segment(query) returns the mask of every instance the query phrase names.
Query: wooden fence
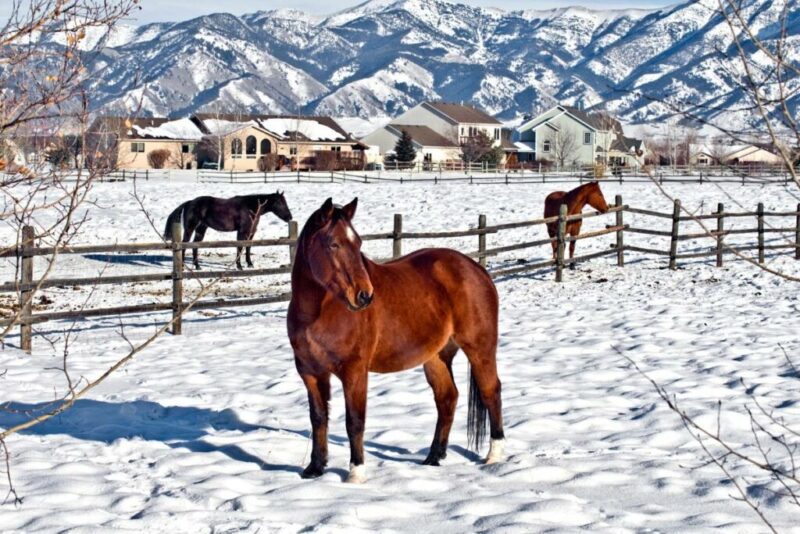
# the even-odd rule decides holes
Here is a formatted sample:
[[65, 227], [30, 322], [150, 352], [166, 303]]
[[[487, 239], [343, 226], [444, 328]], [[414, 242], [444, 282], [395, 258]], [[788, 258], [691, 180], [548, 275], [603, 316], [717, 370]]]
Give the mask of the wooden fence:
[[[580, 169], [560, 170], [543, 168], [539, 169], [519, 169], [509, 170], [494, 168], [474, 170], [454, 171], [444, 167], [426, 170], [418, 169], [379, 171], [341, 171], [311, 172], [307, 171], [281, 172], [206, 170], [185, 171], [181, 170], [118, 170], [101, 177], [101, 181], [173, 180], [177, 177], [193, 177], [197, 182], [206, 183], [256, 184], [323, 183], [399, 183], [426, 183], [441, 184], [454, 183], [489, 184], [581, 183], [595, 179], [592, 169]], [[631, 167], [613, 172], [609, 170], [601, 180], [622, 183], [650, 183], [654, 180], [662, 184], [672, 183], [764, 185], [769, 184], [784, 185], [791, 182], [791, 175], [782, 168], [685, 167], [658, 167], [645, 172], [641, 168]]]
[[[183, 284], [187, 280], [272, 276], [290, 273], [297, 241], [297, 223], [291, 220], [286, 238], [245, 241], [215, 241], [196, 243], [180, 243], [176, 237], [181, 235], [180, 223], [172, 227], [173, 242], [53, 247], [36, 247], [33, 227], [24, 227], [21, 246], [7, 248], [0, 257], [15, 257], [19, 263], [19, 280], [0, 285], [0, 293], [17, 293], [21, 317], [16, 321], [9, 319], [0, 322], [4, 326], [15, 323], [20, 324], [21, 348], [31, 351], [32, 325], [47, 321], [165, 311], [172, 311], [172, 333], [180, 335], [183, 310], [191, 305], [192, 310], [246, 306], [288, 301], [291, 294], [283, 293], [266, 297], [228, 300], [221, 299], [184, 302]], [[465, 253], [486, 267], [488, 259], [514, 251], [545, 247], [549, 254], [552, 244], [556, 244], [555, 258], [545, 261], [489, 270], [494, 279], [508, 277], [552, 267], [557, 282], [563, 281], [565, 268], [572, 264], [606, 256], [615, 256], [617, 265], [624, 267], [626, 251], [666, 257], [670, 269], [677, 269], [679, 260], [715, 257], [718, 268], [724, 265], [724, 255], [756, 250], [760, 264], [766, 262], [766, 250], [793, 249], [795, 259], [800, 260], [800, 203], [795, 211], [766, 211], [761, 203], [755, 212], [726, 212], [720, 203], [715, 213], [696, 216], [682, 215], [680, 201], [676, 200], [670, 214], [623, 205], [622, 197], [618, 195], [608, 213], [588, 212], [569, 216], [564, 204], [558, 216], [489, 226], [485, 215], [480, 215], [475, 229], [434, 232], [405, 232], [401, 214], [395, 214], [393, 231], [360, 236], [363, 241], [391, 240], [393, 258], [401, 257], [405, 240], [428, 240], [473, 237], [477, 239], [477, 249]], [[62, 279], [51, 278], [35, 279], [34, 259], [43, 255], [137, 252], [144, 251], [171, 251], [173, 268], [169, 273]], [[31, 304], [36, 291], [57, 286], [119, 285], [155, 281], [172, 281], [171, 301], [72, 311], [33, 313]], [[287, 263], [276, 267], [246, 270], [186, 271], [182, 252], [194, 248], [247, 247], [287, 247]], [[487, 247], [487, 238], [509, 230], [548, 225], [557, 224], [556, 237]], [[600, 238], [612, 234], [615, 240], [606, 249], [567, 259], [565, 252], [567, 245], [574, 241]], [[568, 222], [585, 220], [603, 216], [613, 220], [605, 228], [572, 236], [566, 234]], [[669, 247], [665, 250], [625, 244], [625, 233], [669, 237]], [[625, 222], [625, 212], [670, 222], [670, 230], [632, 227]], [[679, 253], [680, 241], [709, 239], [713, 242], [706, 250]], [[732, 246], [725, 245], [726, 236], [756, 234], [756, 243]], [[680, 233], [681, 222], [714, 223], [706, 232]], [[754, 228], [725, 230], [727, 219], [753, 219]], [[794, 236], [783, 244], [766, 244], [765, 237], [768, 232]], [[783, 220], [793, 218], [794, 226], [767, 226], [767, 218]]]

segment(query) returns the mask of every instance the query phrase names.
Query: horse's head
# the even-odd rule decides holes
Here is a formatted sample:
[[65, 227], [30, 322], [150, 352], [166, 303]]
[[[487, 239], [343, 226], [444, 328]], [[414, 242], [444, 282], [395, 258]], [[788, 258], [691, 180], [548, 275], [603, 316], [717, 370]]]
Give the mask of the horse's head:
[[284, 221], [288, 222], [292, 220], [292, 215], [284, 196], [284, 192], [277, 191], [275, 195], [271, 195], [273, 199], [270, 207], [273, 212], [277, 216]]
[[588, 192], [587, 203], [601, 213], [606, 213], [609, 209], [598, 182], [593, 180], [588, 186]]
[[344, 207], [335, 206], [329, 197], [322, 206], [312, 215], [303, 232], [304, 253], [312, 276], [316, 282], [343, 300], [352, 311], [364, 309], [372, 302], [374, 290], [361, 253], [361, 239], [351, 224], [357, 205], [357, 198]]

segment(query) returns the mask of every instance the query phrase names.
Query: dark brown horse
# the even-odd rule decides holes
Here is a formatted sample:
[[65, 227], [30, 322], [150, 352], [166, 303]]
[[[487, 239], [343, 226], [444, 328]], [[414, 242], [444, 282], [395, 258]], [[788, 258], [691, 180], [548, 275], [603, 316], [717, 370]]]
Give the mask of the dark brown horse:
[[343, 385], [346, 408], [346, 426], [351, 448], [349, 483], [365, 481], [363, 438], [366, 417], [368, 372], [394, 373], [422, 365], [434, 395], [438, 416], [430, 452], [423, 463], [436, 466], [445, 457], [458, 394], [452, 371], [452, 361], [459, 348], [465, 352], [471, 369], [468, 436], [477, 449], [484, 439], [487, 411], [490, 423], [491, 447], [486, 461], [490, 463], [502, 460], [504, 440], [500, 386], [496, 368], [496, 352], [498, 337], [498, 294], [488, 273], [470, 258], [449, 249], [425, 249], [385, 264], [374, 263], [361, 253], [361, 239], [351, 225], [358, 199], [343, 207], [334, 206], [330, 198], [309, 218], [299, 238], [292, 276], [292, 293], [287, 322], [289, 337], [294, 350], [296, 367], [308, 391], [313, 438], [311, 461], [302, 474], [305, 479], [321, 476], [327, 462], [328, 407], [331, 375], [338, 377]]
[[[567, 192], [559, 191], [550, 194], [545, 198], [544, 217], [549, 218], [559, 215], [560, 206], [565, 203], [567, 207], [567, 215], [579, 214], [587, 204], [602, 213], [606, 213], [609, 209], [598, 183], [593, 181]], [[577, 236], [580, 232], [582, 220], [568, 222], [566, 228], [566, 235]], [[558, 232], [558, 223], [547, 223], [547, 232], [551, 238], [556, 237]], [[576, 245], [576, 241], [571, 241], [569, 247], [569, 258], [573, 258]], [[553, 240], [553, 258], [556, 259], [558, 244]]]
[[[225, 232], [237, 231], [237, 241], [251, 240], [256, 232], [260, 217], [265, 213], [272, 212], [281, 219], [288, 222], [293, 219], [282, 191], [271, 194], [237, 196], [227, 199], [204, 196], [198, 197], [182, 204], [171, 213], [167, 220], [164, 233], [165, 239], [171, 239], [171, 228], [174, 222], [182, 222], [184, 243], [190, 241], [194, 233], [194, 242], [202, 241], [208, 228]], [[237, 247], [236, 264], [238, 269], [242, 271], [241, 258], [242, 247]], [[193, 263], [196, 269], [200, 269], [198, 258], [198, 248], [193, 248]], [[248, 267], [253, 267], [251, 256], [251, 246], [246, 248], [246, 260]]]

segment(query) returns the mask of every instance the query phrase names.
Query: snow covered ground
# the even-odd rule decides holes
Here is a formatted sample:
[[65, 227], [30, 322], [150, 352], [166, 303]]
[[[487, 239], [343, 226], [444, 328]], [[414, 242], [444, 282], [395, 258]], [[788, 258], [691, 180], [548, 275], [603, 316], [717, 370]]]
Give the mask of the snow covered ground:
[[[748, 388], [796, 428], [800, 423], [796, 375], [789, 373], [780, 345], [799, 362], [798, 315], [800, 304], [796, 285], [739, 261], [717, 270], [710, 261], [686, 260], [676, 272], [665, 269], [665, 259], [629, 254], [623, 270], [609, 257], [582, 264], [557, 285], [550, 270], [500, 280], [501, 314], [499, 355], [509, 456], [505, 463], [484, 467], [465, 446], [467, 370], [464, 358], [456, 358], [455, 376], [462, 392], [448, 457], [439, 468], [421, 466], [436, 422], [433, 400], [421, 369], [400, 374], [371, 376], [366, 442], [369, 483], [356, 487], [342, 483], [349, 459], [340, 387], [334, 384], [329, 472], [317, 481], [302, 481], [298, 474], [311, 455], [306, 395], [295, 370], [285, 330], [285, 305], [189, 313], [181, 337], [164, 336], [65, 415], [10, 439], [14, 482], [25, 503], [0, 506], [0, 532], [232, 532], [359, 531], [640, 532], [765, 531], [753, 511], [730, 497], [735, 491], [714, 466], [703, 466], [702, 452], [646, 381], [615, 351], [622, 350], [679, 398], [684, 408], [713, 426], [719, 399], [723, 433], [735, 444], [751, 440], [743, 408]], [[360, 197], [355, 226], [362, 234], [390, 230], [393, 213], [403, 213], [407, 232], [474, 227], [481, 212], [494, 224], [540, 217], [543, 199], [553, 185], [286, 185], [286, 196], [300, 224], [329, 194], [339, 203]], [[0, 402], [11, 402], [13, 411], [0, 412], [0, 428], [21, 421], [25, 412], [54, 398], [54, 385], [63, 390], [62, 354], [37, 336], [32, 357], [15, 350], [19, 338], [11, 337], [0, 356]], [[78, 321], [69, 356], [72, 377], [94, 378], [126, 351], [119, 325], [131, 341], [146, 339], [166, 314]], [[131, 183], [98, 184], [83, 235], [84, 243], [152, 241], [157, 238], [130, 195]], [[712, 212], [721, 201], [732, 211], [750, 211], [762, 200], [768, 209], [793, 209], [798, 200], [792, 190], [776, 186], [718, 186], [670, 185], [667, 190], [699, 213]], [[204, 193], [225, 196], [261, 191], [260, 186], [152, 182], [138, 185], [158, 225], [181, 200]], [[168, 270], [167, 254], [64, 258], [57, 270], [63, 277]], [[100, 287], [90, 305], [100, 306], [168, 299], [167, 285], [149, 284], [124, 289]], [[671, 204], [651, 184], [603, 184], [607, 200], [621, 193], [628, 204], [668, 212]], [[219, 289], [221, 297], [266, 295], [287, 288], [286, 277], [230, 282]], [[764, 511], [781, 531], [800, 531], [798, 510], [783, 500], [764, 498]], [[544, 237], [541, 227], [489, 236], [489, 247]], [[68, 308], [88, 297], [85, 292], [58, 288], [45, 292], [54, 307]], [[545, 248], [498, 257], [490, 268], [543, 259], [550, 254]], [[772, 267], [800, 276], [800, 264], [786, 253], [767, 256]], [[478, 238], [432, 242], [404, 242], [405, 249], [444, 244], [473, 251]], [[256, 265], [264, 267], [287, 261], [286, 250], [257, 250]], [[258, 237], [285, 236], [285, 224], [270, 216], [263, 220]], [[202, 252], [205, 266], [229, 266], [233, 251]], [[666, 249], [666, 238], [630, 235], [626, 242]], [[624, 214], [628, 223], [663, 230], [669, 222]], [[578, 243], [578, 253], [608, 248], [614, 236]], [[43, 323], [37, 331], [57, 341], [69, 323]], [[392, 245], [381, 241], [365, 247], [372, 257], [388, 256]], [[756, 498], [765, 494], [760, 479], [752, 478], [750, 490]], [[600, 229], [612, 219], [587, 220], [585, 230]], [[729, 228], [754, 227], [753, 221], [736, 220]], [[685, 252], [706, 245], [691, 241], [682, 245]], [[2, 279], [12, 276], [5, 264]]]

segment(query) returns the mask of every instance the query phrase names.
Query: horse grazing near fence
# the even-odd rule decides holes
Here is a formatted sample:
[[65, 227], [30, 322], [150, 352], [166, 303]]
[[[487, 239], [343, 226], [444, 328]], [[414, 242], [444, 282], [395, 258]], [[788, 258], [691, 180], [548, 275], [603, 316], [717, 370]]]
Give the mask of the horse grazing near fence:
[[501, 387], [496, 368], [498, 332], [498, 294], [490, 276], [478, 263], [456, 251], [445, 249], [424, 249], [382, 265], [371, 261], [360, 252], [362, 241], [351, 225], [358, 199], [343, 207], [335, 206], [330, 198], [309, 219], [299, 237], [291, 281], [292, 295], [287, 318], [288, 334], [294, 351], [296, 367], [307, 389], [313, 435], [312, 459], [302, 474], [305, 479], [321, 476], [327, 463], [328, 406], [332, 373], [342, 381], [346, 407], [346, 423], [351, 455], [348, 482], [365, 482], [363, 439], [366, 413], [368, 372], [398, 372], [422, 365], [436, 401], [438, 417], [432, 444], [424, 464], [437, 465], [445, 457], [458, 396], [451, 365], [459, 348], [465, 352], [471, 368], [468, 432], [470, 442], [478, 449], [484, 441], [487, 411], [490, 423], [491, 446], [486, 463], [499, 462], [503, 456], [504, 435], [501, 411]]
[[[236, 196], [228, 199], [224, 199], [207, 196], [198, 197], [182, 204], [171, 213], [167, 219], [164, 236], [168, 240], [172, 238], [171, 229], [174, 222], [181, 222], [183, 227], [183, 242], [189, 242], [194, 234], [193, 242], [201, 242], [208, 228], [224, 232], [237, 231], [237, 240], [251, 240], [256, 232], [260, 217], [267, 212], [271, 212], [284, 221], [292, 221], [292, 216], [282, 191], [271, 194]], [[241, 259], [242, 247], [237, 247], [236, 262], [237, 269], [242, 270]], [[246, 260], [248, 267], [253, 267], [251, 256], [251, 246], [246, 246]], [[193, 248], [193, 263], [196, 269], [200, 269], [197, 248]], [[185, 261], [185, 249], [182, 255]]]
[[[567, 215], [575, 215], [580, 213], [587, 204], [602, 213], [606, 213], [609, 209], [598, 182], [592, 181], [567, 192], [557, 191], [550, 194], [545, 198], [544, 218], [558, 216], [561, 204], [567, 204]], [[569, 221], [566, 226], [566, 235], [575, 236], [580, 234], [582, 220]], [[558, 222], [547, 224], [548, 235], [552, 238], [556, 237], [558, 232]], [[569, 247], [569, 259], [573, 258], [576, 245], [576, 241], [571, 241]], [[552, 241], [554, 261], [557, 255], [557, 241]]]

